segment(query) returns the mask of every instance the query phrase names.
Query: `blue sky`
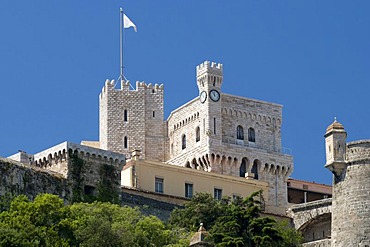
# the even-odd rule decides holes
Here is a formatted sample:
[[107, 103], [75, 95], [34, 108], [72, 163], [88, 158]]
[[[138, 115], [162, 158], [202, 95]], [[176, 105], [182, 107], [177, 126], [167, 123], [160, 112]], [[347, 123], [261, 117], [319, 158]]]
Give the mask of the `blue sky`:
[[66, 140], [77, 143], [83, 140], [98, 140], [98, 96], [106, 79], [117, 79], [119, 75], [119, 8], [123, 7], [126, 13], [137, 26], [137, 34], [131, 29], [125, 31], [125, 75], [132, 83], [138, 80], [150, 83], [165, 83], [165, 118], [174, 109], [198, 95], [195, 77], [195, 66], [206, 60], [224, 63], [224, 77], [222, 92], [283, 104], [283, 146], [293, 149], [295, 170], [293, 174], [294, 178], [322, 183], [331, 183], [331, 173], [325, 169], [324, 131], [336, 116], [346, 129], [349, 141], [369, 138], [370, 109], [369, 105], [370, 55], [370, 1], [299, 1], [295, 0], [275, 1], [240, 0], [230, 1], [193, 0], [181, 1], [165, 1], [143, 0], [131, 1], [105, 0], [57, 1], [1, 0], [0, 5], [0, 80], [1, 89], [0, 156], [9, 156], [19, 149], [35, 153]]

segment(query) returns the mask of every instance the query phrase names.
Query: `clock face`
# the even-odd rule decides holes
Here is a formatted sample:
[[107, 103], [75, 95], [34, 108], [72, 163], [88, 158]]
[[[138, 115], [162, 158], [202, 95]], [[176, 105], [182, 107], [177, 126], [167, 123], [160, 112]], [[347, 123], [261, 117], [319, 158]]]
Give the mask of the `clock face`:
[[207, 97], [207, 93], [204, 91], [203, 90], [200, 94], [200, 99], [201, 103], [204, 103], [206, 101]]
[[210, 97], [213, 101], [217, 102], [220, 98], [220, 93], [216, 90], [211, 90], [210, 93]]

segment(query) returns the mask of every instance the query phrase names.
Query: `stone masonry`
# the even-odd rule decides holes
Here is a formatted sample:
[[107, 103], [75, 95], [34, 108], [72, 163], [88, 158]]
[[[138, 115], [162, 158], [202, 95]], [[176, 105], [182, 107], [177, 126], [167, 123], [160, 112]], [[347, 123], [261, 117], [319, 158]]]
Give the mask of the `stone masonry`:
[[[33, 155], [22, 152], [16, 155], [11, 156], [12, 159], [17, 161], [24, 166], [34, 170], [41, 171], [48, 173], [59, 178], [64, 181], [56, 184], [62, 184], [66, 186], [61, 193], [54, 190], [47, 190], [44, 188], [41, 190], [36, 189], [36, 191], [43, 191], [55, 194], [65, 193], [62, 197], [68, 202], [79, 192], [83, 198], [84, 195], [96, 195], [97, 191], [103, 180], [117, 192], [120, 190], [120, 173], [126, 161], [126, 157], [122, 154], [95, 148], [85, 146], [68, 142], [64, 142], [60, 144]], [[28, 177], [31, 182], [35, 179]], [[24, 176], [21, 179], [20, 181], [25, 181]], [[27, 184], [27, 187], [32, 186]]]
[[346, 144], [346, 138], [347, 134], [343, 126], [335, 120], [327, 129], [325, 136], [326, 140], [326, 166], [333, 174], [333, 194], [332, 217], [332, 246], [338, 247], [347, 246], [353, 246], [370, 247], [370, 140], [364, 140], [352, 142]]
[[100, 148], [106, 150], [122, 153], [129, 157], [133, 149], [140, 149], [144, 158], [159, 161], [164, 161], [165, 149], [165, 129], [163, 103], [163, 85], [153, 85], [142, 82], [136, 82], [136, 89], [131, 91], [129, 82], [121, 81], [121, 88], [116, 90], [114, 80], [111, 81], [107, 80], [103, 88], [99, 98], [100, 111]]

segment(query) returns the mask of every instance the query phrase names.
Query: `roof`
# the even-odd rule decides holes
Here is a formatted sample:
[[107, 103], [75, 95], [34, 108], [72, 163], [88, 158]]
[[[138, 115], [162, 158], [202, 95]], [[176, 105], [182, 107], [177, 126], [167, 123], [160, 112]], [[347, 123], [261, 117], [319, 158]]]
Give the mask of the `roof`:
[[346, 132], [342, 124], [337, 121], [336, 118], [335, 118], [333, 123], [327, 127], [325, 136], [332, 132], [341, 132], [346, 133]]

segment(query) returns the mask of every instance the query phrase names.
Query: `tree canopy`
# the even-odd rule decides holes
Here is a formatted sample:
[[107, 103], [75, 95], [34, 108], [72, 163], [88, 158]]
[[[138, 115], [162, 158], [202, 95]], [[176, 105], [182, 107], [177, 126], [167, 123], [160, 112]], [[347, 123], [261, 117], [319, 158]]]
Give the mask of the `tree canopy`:
[[191, 231], [195, 231], [198, 226], [202, 222], [210, 234], [209, 240], [219, 247], [271, 247], [299, 246], [302, 239], [299, 233], [285, 223], [278, 223], [275, 219], [268, 217], [261, 217], [261, 211], [260, 202], [254, 198], [259, 197], [259, 191], [244, 199], [240, 198], [233, 200], [226, 198], [219, 200], [214, 199], [211, 194], [202, 193], [196, 194], [189, 203], [187, 203], [183, 209], [177, 209], [171, 214], [170, 223], [174, 225], [183, 227]]
[[1, 204], [0, 225], [0, 246], [93, 246], [111, 247], [128, 246], [137, 247], [156, 246], [179, 247], [189, 246], [189, 240], [202, 222], [209, 232], [209, 241], [218, 247], [262, 247], [276, 246], [283, 247], [298, 246], [301, 239], [300, 235], [286, 223], [279, 223], [268, 217], [260, 217], [261, 210], [258, 202], [254, 198], [259, 194], [256, 193], [244, 199], [240, 198], [232, 201], [227, 198], [216, 200], [209, 194], [201, 193], [195, 195], [184, 207], [174, 210], [168, 223], [163, 222], [154, 216], [145, 216], [138, 209], [105, 202], [81, 203], [75, 203], [71, 205], [64, 205], [63, 200], [54, 195], [46, 194], [40, 194], [31, 202], [24, 194], [11, 200], [6, 196]]
[[109, 247], [112, 246], [130, 246], [134, 247], [157, 246], [189, 246], [188, 234], [178, 234], [182, 230], [172, 230], [168, 229], [164, 222], [153, 216], [144, 216], [138, 209], [104, 202], [82, 203], [77, 203], [65, 206], [62, 200], [55, 195], [45, 194], [40, 194], [32, 201], [28, 200], [26, 196], [18, 196], [11, 203], [8, 209], [0, 213], [0, 246], [89, 246]]

